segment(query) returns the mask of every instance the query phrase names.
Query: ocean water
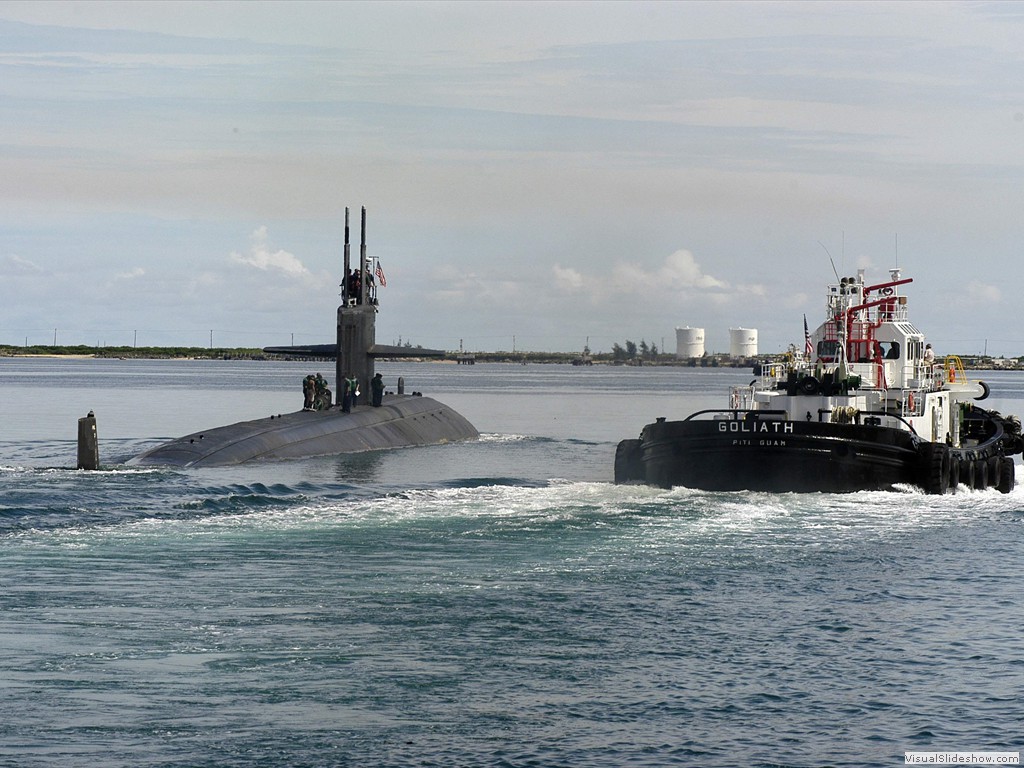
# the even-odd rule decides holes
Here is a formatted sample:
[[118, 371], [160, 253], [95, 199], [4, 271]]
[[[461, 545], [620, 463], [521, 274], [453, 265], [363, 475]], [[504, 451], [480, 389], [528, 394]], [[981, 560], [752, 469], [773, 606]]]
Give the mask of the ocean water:
[[[318, 369], [309, 363], [0, 359], [0, 766], [886, 766], [902, 764], [904, 750], [1017, 751], [1024, 748], [1024, 486], [1017, 457], [1018, 489], [1006, 496], [992, 490], [937, 497], [915, 492], [792, 495], [664, 490], [611, 484], [615, 444], [655, 418], [723, 404], [728, 386], [749, 381], [749, 371], [382, 363], [384, 378], [446, 401], [473, 421], [484, 435], [471, 443], [200, 471], [128, 468], [124, 461], [164, 437], [301, 407], [301, 376]], [[98, 417], [103, 470], [75, 471], [76, 421], [92, 408]], [[1024, 374], [986, 372], [996, 408], [1024, 412]]]

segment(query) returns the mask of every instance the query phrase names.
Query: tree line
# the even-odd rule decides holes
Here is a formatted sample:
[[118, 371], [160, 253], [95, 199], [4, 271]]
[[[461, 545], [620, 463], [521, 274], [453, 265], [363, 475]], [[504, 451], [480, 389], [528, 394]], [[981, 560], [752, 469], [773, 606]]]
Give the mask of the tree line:
[[645, 340], [641, 340], [639, 345], [630, 340], [625, 340], [625, 347], [620, 346], [617, 342], [612, 345], [612, 360], [623, 362], [634, 360], [652, 361], [657, 359], [660, 354], [656, 344], [652, 343], [649, 346]]

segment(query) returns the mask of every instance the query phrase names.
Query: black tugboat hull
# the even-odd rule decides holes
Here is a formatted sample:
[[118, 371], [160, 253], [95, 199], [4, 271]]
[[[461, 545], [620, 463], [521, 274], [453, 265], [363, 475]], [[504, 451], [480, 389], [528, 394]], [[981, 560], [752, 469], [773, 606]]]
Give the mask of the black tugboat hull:
[[711, 491], [817, 492], [838, 493], [871, 490], [889, 490], [898, 485], [915, 485], [930, 494], [942, 494], [962, 487], [980, 489], [993, 487], [1006, 494], [1015, 488], [1015, 470], [1012, 456], [1024, 448], [1017, 419], [975, 407], [965, 421], [964, 432], [971, 437], [971, 446], [958, 448], [922, 440], [909, 430], [861, 424], [746, 418], [670, 421], [661, 419], [644, 427], [640, 438], [620, 441], [615, 456], [615, 483], [637, 482], [667, 488], [678, 486]]
[[640, 440], [622, 441], [616, 460], [616, 482], [641, 482], [665, 488], [680, 486], [713, 491], [750, 490], [772, 492], [846, 492], [889, 489], [898, 484], [921, 484], [922, 462], [918, 441], [907, 431], [874, 426], [786, 421], [693, 421], [661, 421], [645, 426]]

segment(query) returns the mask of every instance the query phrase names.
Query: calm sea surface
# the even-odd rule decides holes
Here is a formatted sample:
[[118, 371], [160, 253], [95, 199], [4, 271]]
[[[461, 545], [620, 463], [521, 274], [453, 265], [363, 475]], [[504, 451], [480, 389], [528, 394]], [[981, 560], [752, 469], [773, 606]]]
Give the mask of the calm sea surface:
[[[163, 438], [301, 407], [301, 377], [319, 368], [332, 379], [331, 364], [0, 359], [0, 766], [890, 766], [902, 764], [904, 750], [1013, 751], [1024, 750], [1024, 484], [1007, 496], [993, 490], [935, 497], [916, 492], [786, 495], [617, 487], [611, 483], [615, 444], [655, 418], [723, 404], [728, 386], [749, 381], [750, 371], [505, 365], [381, 364], [385, 379], [448, 402], [477, 425], [484, 437], [472, 443], [201, 471], [126, 468], [124, 461]], [[91, 409], [98, 415], [103, 471], [75, 472], [77, 419]], [[985, 372], [997, 409], [1024, 413], [1024, 374]]]

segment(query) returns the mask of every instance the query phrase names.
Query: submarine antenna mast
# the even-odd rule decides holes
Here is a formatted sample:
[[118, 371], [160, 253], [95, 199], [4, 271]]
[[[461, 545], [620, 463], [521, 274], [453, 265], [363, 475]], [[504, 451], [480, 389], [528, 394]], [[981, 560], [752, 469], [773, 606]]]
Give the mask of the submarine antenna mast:
[[345, 214], [344, 237], [344, 255], [343, 272], [342, 293], [343, 303], [347, 303], [349, 298], [348, 293], [349, 288], [350, 260], [350, 238], [349, 215], [349, 208], [345, 207]]
[[366, 306], [368, 277], [370, 273], [368, 269], [366, 245], [366, 209], [364, 205], [361, 210], [361, 234], [360, 257], [360, 291], [359, 302], [360, 306]]
[[337, 337], [337, 345], [335, 359], [335, 387], [337, 403], [339, 402], [343, 391], [344, 369], [345, 362], [343, 357], [342, 334], [342, 314], [349, 304], [350, 266], [350, 242], [349, 209], [346, 205], [345, 213], [343, 264], [343, 273], [341, 287], [341, 305], [338, 310]]

